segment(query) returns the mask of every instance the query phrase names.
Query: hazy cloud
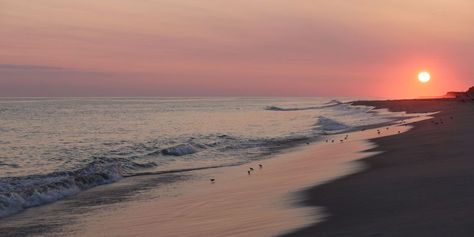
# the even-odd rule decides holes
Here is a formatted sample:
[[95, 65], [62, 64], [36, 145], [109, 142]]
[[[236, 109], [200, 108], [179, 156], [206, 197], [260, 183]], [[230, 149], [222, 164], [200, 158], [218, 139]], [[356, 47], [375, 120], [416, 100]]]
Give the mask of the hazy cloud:
[[0, 64], [0, 70], [29, 70], [27, 71], [33, 70], [35, 71], [39, 70], [44, 71], [48, 71], [65, 70], [64, 68], [47, 66], [37, 65], [33, 65], [15, 64]]

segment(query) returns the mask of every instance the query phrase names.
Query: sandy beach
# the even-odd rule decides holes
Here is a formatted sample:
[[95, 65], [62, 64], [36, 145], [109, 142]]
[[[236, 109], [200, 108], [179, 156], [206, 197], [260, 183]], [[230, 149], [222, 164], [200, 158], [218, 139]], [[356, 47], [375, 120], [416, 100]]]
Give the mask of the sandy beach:
[[472, 123], [474, 116], [474, 106], [470, 103], [464, 103], [452, 100], [407, 100], [403, 101], [363, 101], [354, 103], [386, 108], [395, 111], [421, 112], [440, 111], [433, 119], [414, 123], [414, 129], [400, 135], [374, 139], [370, 140], [378, 146], [371, 151], [384, 151], [380, 154], [361, 160], [368, 167], [363, 171], [311, 189], [306, 191], [304, 205], [313, 206], [324, 206], [331, 215], [326, 221], [284, 236], [473, 236], [474, 230], [471, 215], [474, 202], [474, 170], [472, 136], [474, 129]]

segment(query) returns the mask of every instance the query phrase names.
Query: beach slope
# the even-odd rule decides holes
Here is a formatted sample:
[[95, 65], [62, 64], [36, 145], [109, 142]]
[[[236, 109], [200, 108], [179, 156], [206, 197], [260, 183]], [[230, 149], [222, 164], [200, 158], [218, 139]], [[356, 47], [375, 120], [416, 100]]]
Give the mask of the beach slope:
[[325, 207], [329, 215], [328, 220], [283, 236], [474, 236], [474, 228], [474, 104], [448, 100], [401, 100], [399, 101], [360, 101], [353, 104], [374, 106], [378, 108], [387, 108], [392, 111], [406, 111], [412, 113], [440, 111], [433, 119], [417, 122], [414, 128], [400, 135], [377, 138], [371, 141], [378, 145], [374, 150], [383, 152], [362, 160], [368, 168], [361, 172], [340, 178], [329, 183], [312, 188], [305, 192], [304, 205]]

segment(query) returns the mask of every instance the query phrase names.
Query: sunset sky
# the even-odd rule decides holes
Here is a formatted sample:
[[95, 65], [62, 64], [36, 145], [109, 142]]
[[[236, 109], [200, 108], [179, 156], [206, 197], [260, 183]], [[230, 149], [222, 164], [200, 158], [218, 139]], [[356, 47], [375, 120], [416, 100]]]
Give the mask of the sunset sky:
[[[448, 90], [465, 90], [474, 83], [474, 0], [189, 0], [46, 0], [38, 1], [16, 0], [0, 0], [0, 96], [313, 96], [352, 96], [402, 98], [443, 94]], [[432, 79], [424, 85], [417, 81], [417, 73], [423, 70], [430, 71]]]

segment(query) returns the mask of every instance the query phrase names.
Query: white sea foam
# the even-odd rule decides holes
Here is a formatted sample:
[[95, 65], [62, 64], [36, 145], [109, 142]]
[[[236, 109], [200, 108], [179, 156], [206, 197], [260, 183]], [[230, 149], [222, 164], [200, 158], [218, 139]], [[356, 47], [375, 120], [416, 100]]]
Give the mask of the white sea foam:
[[334, 132], [343, 131], [349, 128], [351, 128], [350, 127], [333, 119], [328, 118], [323, 116], [319, 116], [318, 119], [317, 125], [318, 129], [320, 129], [324, 132], [329, 132], [333, 133]]
[[183, 144], [164, 149], [161, 152], [166, 155], [182, 156], [185, 155], [192, 154], [198, 152], [198, 150], [190, 144]]
[[20, 177], [0, 178], [0, 217], [8, 216], [27, 208], [53, 202], [58, 200], [75, 194], [81, 191], [98, 185], [110, 183], [122, 178], [120, 169], [117, 163], [95, 162], [81, 169], [68, 172], [58, 172], [47, 175], [35, 175]]

